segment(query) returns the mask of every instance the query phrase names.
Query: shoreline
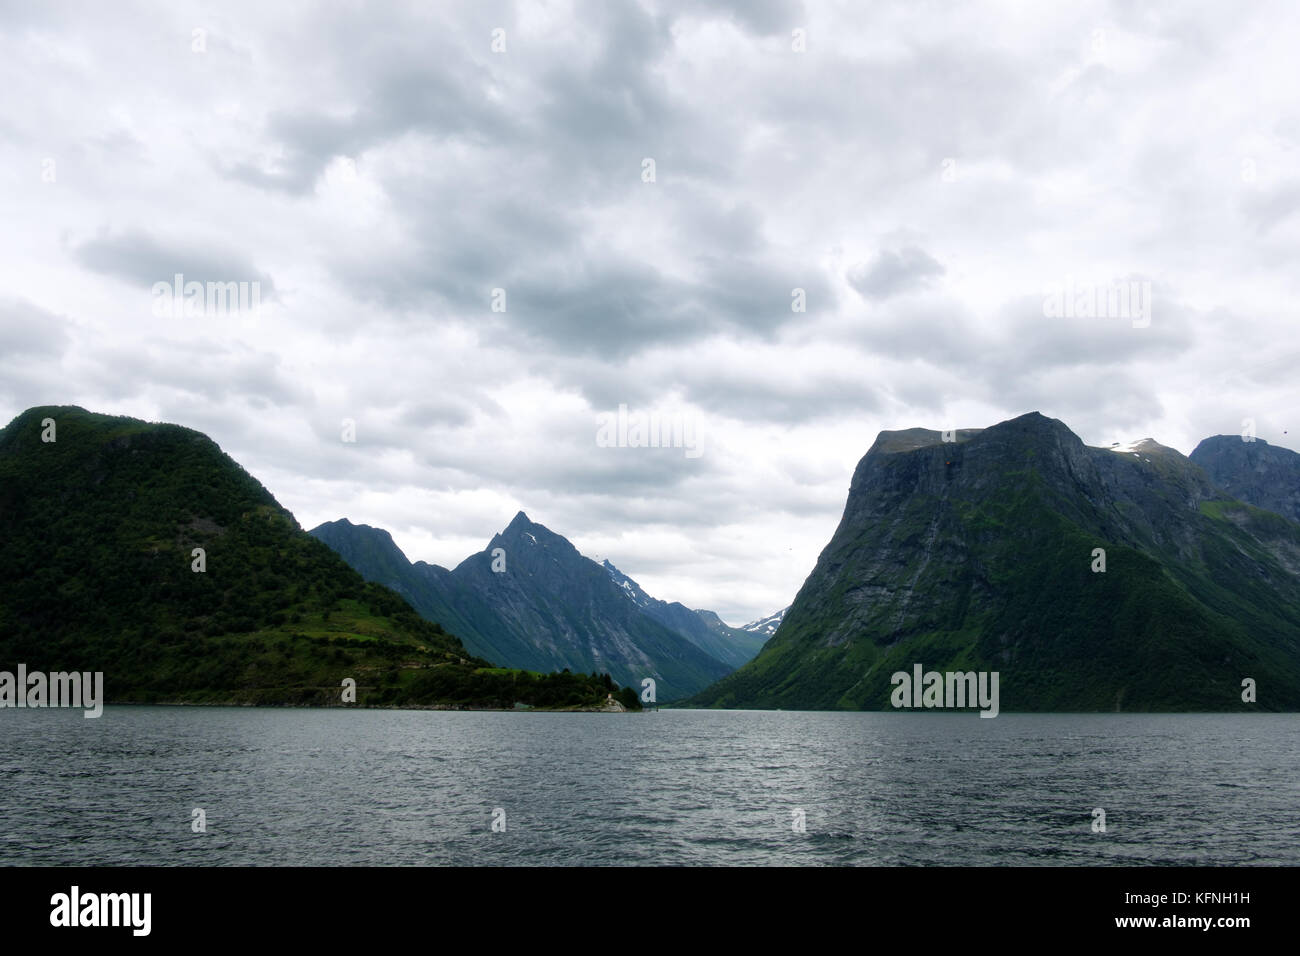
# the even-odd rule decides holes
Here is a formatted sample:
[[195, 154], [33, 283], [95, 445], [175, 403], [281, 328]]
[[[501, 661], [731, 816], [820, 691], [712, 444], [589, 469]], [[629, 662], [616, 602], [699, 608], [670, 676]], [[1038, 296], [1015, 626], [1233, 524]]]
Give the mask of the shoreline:
[[[104, 708], [111, 707], [210, 707], [233, 708], [351, 710], [461, 711], [466, 712], [533, 713], [602, 713], [606, 714], [637, 713], [619, 706], [617, 710], [606, 707], [486, 707], [451, 704], [306, 704], [284, 703], [257, 703], [238, 701], [159, 701], [153, 702], [131, 701], [112, 701], [104, 704]], [[43, 708], [48, 709], [70, 709], [66, 708]]]

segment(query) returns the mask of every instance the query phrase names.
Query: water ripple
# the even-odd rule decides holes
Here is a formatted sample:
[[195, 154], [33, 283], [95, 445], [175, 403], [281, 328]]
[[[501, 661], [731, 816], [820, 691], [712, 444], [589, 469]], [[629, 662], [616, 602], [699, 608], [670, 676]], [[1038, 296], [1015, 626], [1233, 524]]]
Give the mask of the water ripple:
[[[718, 865], [1192, 865], [1300, 863], [1300, 715], [1002, 715], [992, 722], [969, 715], [666, 711], [642, 716], [215, 708], [115, 707], [93, 722], [65, 710], [0, 711], [0, 861], [36, 865]], [[206, 812], [206, 833], [190, 828], [195, 807]], [[1106, 832], [1092, 831], [1097, 807], [1105, 809]], [[505, 832], [492, 831], [496, 810], [504, 811]]]

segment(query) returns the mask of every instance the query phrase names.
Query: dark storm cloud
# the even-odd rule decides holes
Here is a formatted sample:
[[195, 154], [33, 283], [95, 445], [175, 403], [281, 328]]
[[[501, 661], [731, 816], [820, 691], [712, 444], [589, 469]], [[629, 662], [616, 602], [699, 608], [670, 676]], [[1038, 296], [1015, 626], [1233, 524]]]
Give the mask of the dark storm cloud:
[[[540, 150], [552, 159], [552, 182], [561, 170], [588, 184], [619, 175], [622, 166], [635, 169], [650, 146], [667, 148], [671, 157], [692, 156], [686, 129], [650, 68], [672, 45], [669, 21], [634, 3], [593, 6], [585, 11], [577, 31], [589, 56], [545, 58], [515, 26], [515, 17], [503, 9], [495, 19], [477, 15], [462, 23], [429, 23], [409, 10], [399, 11], [390, 31], [374, 31], [372, 18], [359, 19], [356, 11], [325, 11], [325, 34], [350, 47], [356, 35], [364, 32], [368, 42], [349, 52], [333, 85], [334, 107], [327, 111], [315, 106], [278, 110], [269, 115], [264, 132], [270, 147], [263, 158], [226, 165], [231, 176], [254, 185], [300, 195], [310, 193], [319, 175], [333, 157], [358, 155], [412, 133], [436, 142], [462, 141], [472, 146], [512, 150], [517, 163]], [[506, 50], [494, 56], [488, 43], [495, 24], [505, 31]], [[499, 82], [520, 99], [507, 103], [494, 100], [490, 94]], [[678, 167], [703, 168], [708, 164], [694, 159]]]
[[[672, 199], [647, 214], [671, 216], [687, 208], [709, 243], [695, 245], [696, 231], [686, 226], [691, 242], [682, 246], [683, 275], [670, 274], [649, 259], [616, 250], [599, 241], [600, 210], [572, 211], [568, 202], [493, 179], [477, 191], [463, 189], [463, 179], [443, 170], [388, 182], [388, 192], [407, 225], [410, 242], [396, 251], [397, 260], [350, 256], [336, 271], [361, 295], [398, 308], [439, 306], [448, 313], [493, 324], [501, 341], [520, 336], [530, 350], [539, 342], [556, 351], [624, 356], [653, 345], [691, 342], [721, 331], [768, 336], [786, 323], [802, 321], [791, 307], [794, 289], [803, 289], [809, 311], [832, 308], [835, 296], [821, 266], [802, 251], [793, 255], [764, 241], [760, 216], [752, 206], [723, 208], [715, 215]], [[505, 291], [505, 312], [492, 312], [492, 289]], [[640, 183], [630, 167], [625, 191], [662, 188]], [[549, 172], [520, 175], [521, 182], [548, 181]], [[475, 169], [457, 170], [475, 179]]]
[[[347, 65], [344, 106], [339, 115], [313, 110], [275, 112], [264, 131], [280, 159], [273, 170], [246, 163], [231, 173], [249, 182], [300, 195], [308, 193], [333, 156], [357, 156], [407, 134], [417, 134], [426, 150], [454, 140], [463, 144], [437, 163], [388, 170], [380, 182], [407, 239], [383, 260], [346, 250], [331, 269], [357, 296], [396, 309], [434, 310], [483, 322], [500, 341], [611, 356], [632, 354], [649, 345], [690, 342], [723, 329], [766, 335], [791, 319], [791, 290], [800, 288], [823, 309], [831, 303], [830, 285], [817, 267], [764, 242], [759, 210], [722, 196], [706, 197], [691, 183], [724, 179], [734, 146], [680, 94], [670, 94], [654, 67], [672, 47], [671, 15], [632, 5], [594, 7], [581, 21], [582, 55], [542, 58], [519, 30], [507, 25], [508, 53], [493, 57], [485, 34], [450, 29], [434, 34], [437, 67], [429, 67], [430, 45], [387, 36], [370, 41]], [[599, 235], [605, 221], [624, 222], [629, 199], [650, 195], [648, 215], [684, 219], [683, 274], [669, 273], [649, 259], [608, 246]], [[789, 8], [774, 3], [743, 14], [746, 29], [765, 29]], [[497, 82], [513, 93], [509, 102], [492, 102], [485, 92]], [[650, 157], [658, 164], [655, 183], [641, 181], [642, 159]], [[506, 312], [489, 312], [492, 289], [506, 292]], [[511, 84], [525, 67], [529, 70], [517, 96]]]

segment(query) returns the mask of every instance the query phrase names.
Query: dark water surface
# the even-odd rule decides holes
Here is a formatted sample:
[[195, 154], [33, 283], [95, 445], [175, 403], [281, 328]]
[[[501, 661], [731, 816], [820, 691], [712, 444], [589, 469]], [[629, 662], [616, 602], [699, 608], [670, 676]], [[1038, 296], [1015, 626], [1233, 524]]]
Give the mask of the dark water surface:
[[[1300, 864], [1300, 715], [1004, 715], [676, 711], [632, 715], [216, 708], [110, 707], [95, 721], [66, 710], [0, 710], [0, 863], [45, 865], [848, 864]], [[191, 832], [192, 809], [206, 810], [207, 833]], [[1106, 833], [1092, 833], [1094, 807], [1105, 808]], [[494, 807], [505, 811], [506, 832], [491, 832]], [[792, 832], [795, 809], [806, 815], [806, 833]]]

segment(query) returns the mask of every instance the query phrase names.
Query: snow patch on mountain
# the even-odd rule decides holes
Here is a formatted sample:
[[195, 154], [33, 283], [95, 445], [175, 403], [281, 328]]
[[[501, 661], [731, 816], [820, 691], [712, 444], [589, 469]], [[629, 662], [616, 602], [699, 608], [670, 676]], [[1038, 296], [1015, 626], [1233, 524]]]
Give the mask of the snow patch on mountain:
[[1114, 443], [1109, 446], [1108, 450], [1122, 454], [1132, 454], [1141, 458], [1141, 450], [1148, 444], [1157, 444], [1154, 439], [1148, 438], [1144, 438], [1124, 443]]
[[626, 597], [639, 607], [643, 608], [651, 603], [652, 598], [644, 592], [636, 582], [620, 571], [606, 559], [602, 564], [609, 576], [622, 590]]
[[769, 636], [775, 633], [789, 608], [789, 606], [767, 617], [745, 625], [740, 629], [748, 632], [761, 634]]

